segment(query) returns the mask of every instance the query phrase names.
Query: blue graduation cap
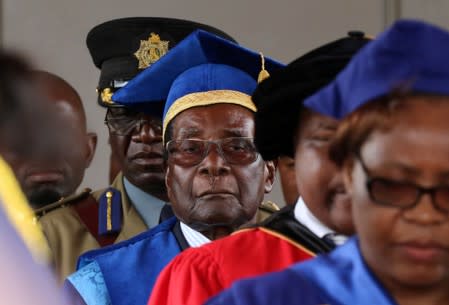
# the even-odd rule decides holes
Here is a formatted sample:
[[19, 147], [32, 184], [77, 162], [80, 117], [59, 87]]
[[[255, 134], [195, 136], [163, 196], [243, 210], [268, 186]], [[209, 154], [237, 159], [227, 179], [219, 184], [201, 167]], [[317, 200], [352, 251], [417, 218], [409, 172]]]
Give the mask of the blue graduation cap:
[[260, 54], [202, 30], [197, 30], [183, 40], [168, 53], [133, 79], [124, 87], [115, 93], [112, 98], [114, 102], [130, 107], [138, 107], [145, 111], [145, 105], [166, 100], [163, 118], [163, 126], [164, 134], [167, 126], [172, 119], [181, 112], [190, 108], [220, 103], [228, 103], [240, 105], [255, 112], [256, 108], [250, 97], [257, 85], [258, 78], [267, 76], [267, 70], [271, 72], [283, 67], [284, 65]]
[[395, 91], [449, 95], [449, 32], [430, 24], [414, 20], [400, 20], [395, 23], [387, 30], [366, 46], [359, 52], [333, 82], [317, 93], [303, 101], [306, 106], [320, 113], [340, 119], [370, 101], [387, 95]]

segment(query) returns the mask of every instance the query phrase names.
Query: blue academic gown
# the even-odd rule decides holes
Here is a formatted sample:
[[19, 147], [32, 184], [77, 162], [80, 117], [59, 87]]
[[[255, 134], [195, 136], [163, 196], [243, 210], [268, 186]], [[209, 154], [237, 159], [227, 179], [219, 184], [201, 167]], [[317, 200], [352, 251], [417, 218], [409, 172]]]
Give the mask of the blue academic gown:
[[177, 219], [172, 217], [159, 225], [128, 240], [103, 248], [87, 252], [80, 257], [78, 262], [77, 271], [66, 279], [66, 283], [80, 295], [85, 304], [92, 305], [133, 305], [146, 304], [157, 277], [161, 271], [177, 254], [181, 252], [181, 248], [173, 232]]
[[323, 255], [309, 261], [297, 264], [282, 271], [251, 279], [239, 281], [230, 288], [208, 301], [206, 305], [275, 305], [279, 304], [300, 305], [319, 305], [323, 304], [336, 305], [347, 305], [351, 304], [364, 305], [393, 305], [397, 304], [368, 268], [363, 260], [358, 247], [358, 239], [354, 237], [345, 244], [327, 255]]

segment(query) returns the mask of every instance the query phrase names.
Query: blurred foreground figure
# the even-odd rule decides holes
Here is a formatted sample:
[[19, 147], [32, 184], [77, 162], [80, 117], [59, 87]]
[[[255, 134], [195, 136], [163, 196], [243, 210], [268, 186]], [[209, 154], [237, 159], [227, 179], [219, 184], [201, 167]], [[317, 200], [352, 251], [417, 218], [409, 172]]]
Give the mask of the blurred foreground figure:
[[[33, 220], [33, 214], [9, 166], [0, 157], [0, 241], [3, 246], [0, 256], [0, 293], [2, 297], [2, 304], [14, 305], [23, 304], [52, 305], [67, 304], [57, 289], [55, 280], [47, 268], [45, 263], [49, 261], [49, 252], [41, 232]], [[17, 58], [0, 52], [0, 146], [3, 150], [12, 148], [23, 156], [29, 157], [33, 155], [40, 156], [43, 152], [48, 153], [52, 150], [60, 149], [49, 144], [53, 142], [51, 131], [59, 129], [58, 123], [52, 120], [52, 113], [46, 111], [45, 102], [40, 100], [32, 82], [30, 69], [24, 62]], [[41, 146], [37, 140], [44, 134], [48, 134], [50, 141], [43, 138]], [[52, 129], [49, 123], [53, 124]]]
[[[84, 237], [88, 231], [80, 230], [79, 221], [84, 222], [88, 228], [94, 216], [87, 208], [91, 206], [96, 206], [96, 201], [90, 189], [86, 189], [78, 193], [76, 191], [83, 179], [85, 171], [89, 166], [95, 151], [97, 137], [95, 133], [87, 133], [86, 117], [80, 96], [73, 87], [60, 77], [44, 71], [33, 71], [32, 77], [39, 94], [47, 99], [51, 108], [58, 120], [62, 121], [70, 127], [59, 131], [59, 136], [64, 138], [67, 145], [60, 148], [59, 154], [46, 154], [38, 158], [30, 158], [18, 156], [14, 150], [8, 151], [6, 161], [10, 164], [20, 183], [24, 192], [33, 208], [49, 244], [57, 272], [62, 280], [68, 273], [73, 272], [77, 257], [88, 247]], [[90, 235], [89, 243], [96, 243]]]
[[[44, 71], [33, 71], [33, 79], [42, 95], [48, 99], [60, 119], [68, 123], [73, 128], [67, 129], [70, 133], [65, 135], [70, 141], [72, 145], [64, 150], [62, 155], [55, 158], [44, 158], [40, 160], [31, 160], [16, 158], [5, 160], [10, 164], [18, 179], [26, 196], [34, 209], [40, 208], [74, 194], [81, 183], [85, 172], [91, 161], [94, 154], [96, 143], [96, 134], [86, 132], [86, 118], [81, 99], [73, 87], [60, 77]], [[14, 156], [14, 151], [8, 154]]]

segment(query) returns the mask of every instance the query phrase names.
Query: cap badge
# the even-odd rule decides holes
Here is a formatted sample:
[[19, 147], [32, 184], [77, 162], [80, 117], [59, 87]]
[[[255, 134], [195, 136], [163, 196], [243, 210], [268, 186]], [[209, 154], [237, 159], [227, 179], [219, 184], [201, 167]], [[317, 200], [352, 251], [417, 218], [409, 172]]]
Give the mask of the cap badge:
[[138, 69], [144, 69], [148, 67], [168, 52], [169, 41], [165, 41], [161, 40], [159, 35], [152, 32], [147, 40], [141, 40], [139, 48], [134, 54], [139, 61]]
[[112, 102], [112, 97], [113, 93], [110, 88], [104, 88], [101, 92], [101, 100], [105, 103], [110, 104], [114, 104], [113, 100]]

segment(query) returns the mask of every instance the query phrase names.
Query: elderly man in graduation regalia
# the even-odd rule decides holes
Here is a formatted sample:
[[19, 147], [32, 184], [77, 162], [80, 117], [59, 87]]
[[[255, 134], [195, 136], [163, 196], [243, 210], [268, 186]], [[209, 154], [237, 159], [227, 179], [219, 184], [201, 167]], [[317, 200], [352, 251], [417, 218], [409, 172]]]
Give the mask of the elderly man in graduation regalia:
[[[302, 197], [294, 205], [286, 207], [255, 228], [241, 230], [228, 237], [199, 248], [189, 249], [176, 257], [163, 271], [159, 277], [152, 294], [149, 305], [199, 305], [239, 279], [282, 269], [296, 262], [308, 259], [319, 253], [327, 252], [337, 245], [324, 237], [335, 232], [349, 234], [353, 232], [350, 214], [347, 210], [348, 197], [342, 190], [342, 178], [334, 163], [328, 157], [328, 146], [333, 138], [338, 121], [307, 111], [303, 106], [303, 100], [333, 80], [349, 61], [353, 55], [369, 42], [362, 32], [353, 31], [347, 36], [326, 44], [303, 55], [259, 84], [252, 98], [258, 108], [256, 115], [256, 131], [255, 142], [264, 160], [275, 160], [280, 156], [295, 156], [297, 183]], [[345, 239], [339, 236], [340, 242]]]
[[[260, 219], [264, 194], [271, 191], [275, 170], [274, 162], [262, 160], [253, 143], [255, 106], [251, 99], [251, 95], [256, 87], [259, 74], [280, 69], [281, 64], [205, 31], [195, 31], [167, 54], [113, 96], [115, 102], [146, 112], [152, 111], [152, 104], [166, 99], [163, 121], [163, 133], [167, 170], [166, 182], [168, 194], [175, 216], [153, 229], [124, 242], [105, 249], [87, 253], [80, 258], [77, 272], [67, 279], [88, 304], [98, 303], [100, 297], [107, 303], [118, 304], [142, 304], [147, 301], [160, 270], [177, 254], [187, 247], [195, 247], [228, 235], [241, 226], [255, 223]], [[179, 226], [186, 240], [180, 241], [175, 238], [173, 231], [174, 226]], [[90, 278], [95, 278], [96, 283], [85, 281]]]

